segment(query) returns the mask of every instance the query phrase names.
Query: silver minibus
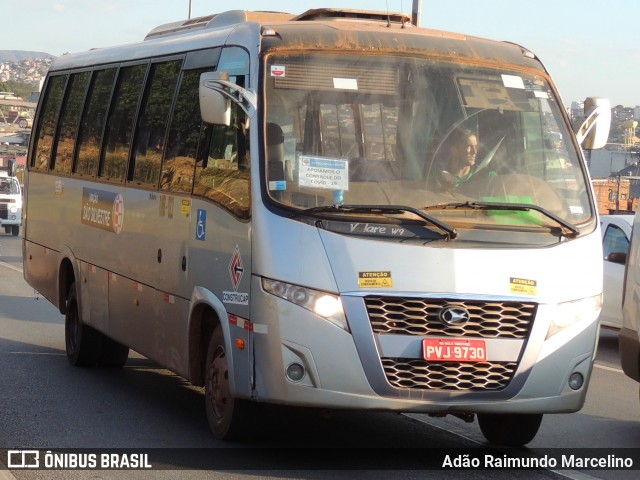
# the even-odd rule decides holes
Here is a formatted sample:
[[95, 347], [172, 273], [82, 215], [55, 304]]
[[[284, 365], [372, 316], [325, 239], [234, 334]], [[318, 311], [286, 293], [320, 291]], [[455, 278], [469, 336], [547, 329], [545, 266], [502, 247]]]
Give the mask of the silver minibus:
[[596, 206], [582, 150], [601, 146], [607, 138], [610, 109], [605, 99], [588, 98], [585, 123], [575, 134], [548, 71], [534, 54], [519, 45], [415, 27], [405, 14], [318, 8], [301, 14], [235, 11], [159, 26], [139, 43], [60, 56], [50, 68], [39, 103], [28, 158], [24, 229], [24, 278], [65, 315], [66, 354], [73, 366], [124, 365], [131, 348], [204, 389], [207, 419], [215, 436], [234, 439], [249, 433], [258, 403], [330, 408], [452, 414], [470, 420], [477, 417], [482, 432], [493, 444], [522, 445], [533, 439], [545, 413], [576, 412], [583, 405], [594, 359], [602, 290], [601, 240]]

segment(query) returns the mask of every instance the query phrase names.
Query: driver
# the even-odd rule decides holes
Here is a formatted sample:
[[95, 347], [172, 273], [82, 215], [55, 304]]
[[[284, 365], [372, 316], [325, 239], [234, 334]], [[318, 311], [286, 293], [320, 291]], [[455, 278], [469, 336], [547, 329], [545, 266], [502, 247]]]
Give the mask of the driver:
[[470, 180], [476, 172], [476, 163], [478, 151], [478, 143], [477, 136], [473, 131], [466, 129], [455, 129], [451, 135], [451, 143], [449, 152], [450, 156], [446, 169], [440, 172], [440, 182], [443, 187], [454, 188]]

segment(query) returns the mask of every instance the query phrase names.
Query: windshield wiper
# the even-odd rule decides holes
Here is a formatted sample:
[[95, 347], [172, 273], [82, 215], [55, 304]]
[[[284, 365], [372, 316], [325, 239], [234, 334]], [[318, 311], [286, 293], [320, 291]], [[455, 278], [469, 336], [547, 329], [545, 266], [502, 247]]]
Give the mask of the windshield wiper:
[[567, 221], [558, 216], [552, 212], [540, 206], [532, 204], [510, 203], [476, 202], [464, 202], [462, 203], [452, 203], [428, 206], [423, 209], [428, 210], [463, 209], [488, 210], [521, 211], [528, 211], [533, 210], [542, 214], [560, 225], [564, 236], [569, 237], [576, 237], [581, 232], [577, 228]]
[[382, 215], [402, 214], [407, 212], [412, 213], [428, 223], [434, 225], [446, 233], [447, 239], [452, 240], [458, 236], [457, 230], [446, 223], [418, 209], [412, 207], [400, 205], [328, 205], [309, 208], [302, 211], [301, 214], [306, 215], [316, 216], [323, 213], [342, 214], [384, 214]]

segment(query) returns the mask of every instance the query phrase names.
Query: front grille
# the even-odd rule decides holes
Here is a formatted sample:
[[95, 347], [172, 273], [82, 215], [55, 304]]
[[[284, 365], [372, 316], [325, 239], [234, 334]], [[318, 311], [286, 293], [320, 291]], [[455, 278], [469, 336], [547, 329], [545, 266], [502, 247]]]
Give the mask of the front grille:
[[[409, 335], [421, 337], [444, 337], [490, 339], [518, 339], [527, 341], [537, 310], [537, 304], [529, 303], [437, 298], [421, 298], [378, 296], [368, 296], [364, 298], [373, 333], [388, 335]], [[518, 362], [444, 362], [430, 361], [420, 358], [380, 358], [386, 378], [392, 387], [403, 389], [459, 391], [496, 391], [506, 388], [517, 370]], [[438, 316], [445, 307], [465, 308], [469, 315], [469, 321], [460, 325], [445, 324]]]
[[[413, 298], [374, 296], [369, 296], [364, 299], [374, 333], [388, 334], [490, 338], [504, 338], [527, 339], [536, 311], [536, 304], [532, 303], [466, 300]], [[446, 306], [452, 305], [465, 308], [469, 312], [470, 320], [464, 325], [448, 325], [439, 320], [439, 313]]]
[[508, 363], [487, 362], [475, 363], [441, 362], [430, 362], [420, 359], [409, 359], [383, 358], [382, 363], [387, 379], [392, 386], [399, 388], [441, 390], [477, 391], [498, 390], [506, 388], [514, 373], [517, 366], [516, 362]]
[[0, 204], [0, 219], [8, 219], [8, 208], [6, 204]]

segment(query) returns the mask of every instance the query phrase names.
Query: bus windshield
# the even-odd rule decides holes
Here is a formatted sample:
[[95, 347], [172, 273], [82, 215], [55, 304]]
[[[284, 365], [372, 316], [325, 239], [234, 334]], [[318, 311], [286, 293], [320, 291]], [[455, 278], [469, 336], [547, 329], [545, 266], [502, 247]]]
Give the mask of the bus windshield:
[[[374, 55], [304, 53], [271, 54], [266, 60], [265, 96], [266, 116], [265, 139], [267, 192], [271, 200], [289, 208], [306, 210], [324, 206], [399, 205], [422, 210], [457, 227], [524, 223], [547, 225], [559, 219], [565, 224], [579, 225], [594, 219], [587, 189], [587, 174], [581, 163], [561, 112], [562, 107], [545, 77], [507, 69], [423, 58]], [[509, 210], [507, 205], [535, 205], [538, 211]], [[501, 210], [493, 210], [490, 204], [500, 204]]]

